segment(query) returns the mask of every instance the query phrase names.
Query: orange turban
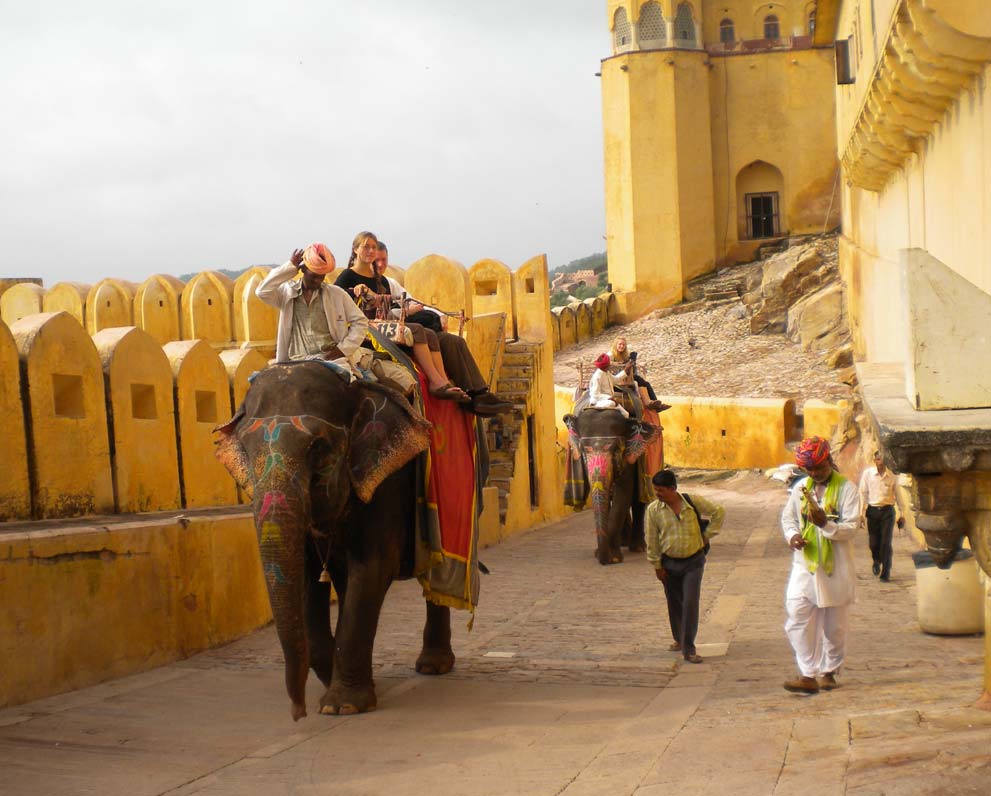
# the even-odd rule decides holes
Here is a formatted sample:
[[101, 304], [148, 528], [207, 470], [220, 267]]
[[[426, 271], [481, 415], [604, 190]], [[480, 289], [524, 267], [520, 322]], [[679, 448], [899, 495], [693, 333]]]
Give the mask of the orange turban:
[[314, 243], [306, 248], [303, 255], [303, 261], [307, 269], [313, 273], [321, 275], [325, 275], [330, 273], [335, 269], [336, 265], [334, 256], [324, 243]]
[[607, 369], [610, 365], [610, 359], [609, 354], [603, 353], [593, 362], [595, 367], [603, 370]]
[[818, 436], [813, 436], [802, 441], [796, 451], [796, 464], [805, 469], [810, 469], [819, 465], [826, 461], [830, 458], [830, 447], [828, 441]]

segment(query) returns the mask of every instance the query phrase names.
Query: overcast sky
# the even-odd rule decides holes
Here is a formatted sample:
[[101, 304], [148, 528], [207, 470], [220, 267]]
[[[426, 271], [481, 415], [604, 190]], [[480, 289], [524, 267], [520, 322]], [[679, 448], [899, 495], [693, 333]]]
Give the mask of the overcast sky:
[[344, 260], [355, 232], [369, 228], [389, 243], [392, 262], [403, 266], [432, 251], [469, 265], [490, 256], [514, 268], [535, 254], [546, 253], [550, 267], [605, 249], [599, 64], [610, 48], [604, 0], [424, 0], [241, 2], [126, 0], [0, 0], [0, 244], [0, 276], [42, 276], [47, 287], [62, 279], [92, 283], [107, 275], [140, 281], [150, 275], [283, 262], [293, 248], [321, 239]]

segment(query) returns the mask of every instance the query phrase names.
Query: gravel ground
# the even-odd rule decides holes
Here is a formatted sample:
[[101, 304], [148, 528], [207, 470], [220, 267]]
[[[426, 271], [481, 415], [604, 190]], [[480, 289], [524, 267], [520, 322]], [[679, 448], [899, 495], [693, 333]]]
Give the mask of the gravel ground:
[[598, 354], [609, 350], [616, 337], [625, 336], [631, 350], [637, 350], [639, 370], [653, 385], [658, 395], [681, 396], [793, 398], [800, 408], [806, 399], [816, 398], [833, 402], [853, 396], [851, 388], [839, 380], [840, 373], [824, 365], [822, 352], [808, 352], [782, 334], [750, 335], [749, 318], [742, 303], [707, 307], [688, 313], [659, 318], [652, 314], [627, 325], [608, 328], [606, 332], [579, 345], [556, 353], [554, 359], [555, 384], [572, 387], [578, 383], [578, 361], [584, 362], [586, 383], [594, 359]]

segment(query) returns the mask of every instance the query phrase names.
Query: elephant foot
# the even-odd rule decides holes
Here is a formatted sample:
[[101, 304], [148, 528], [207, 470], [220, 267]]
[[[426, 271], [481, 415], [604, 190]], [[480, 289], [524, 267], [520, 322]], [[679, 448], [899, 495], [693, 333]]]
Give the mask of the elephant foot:
[[597, 559], [601, 565], [607, 565], [621, 563], [623, 560], [623, 555], [621, 551], [617, 550], [607, 550], [603, 551], [597, 551]]
[[455, 662], [455, 655], [449, 647], [445, 649], [422, 649], [414, 667], [418, 673], [425, 675], [441, 675], [449, 673], [453, 669]]
[[351, 689], [338, 685], [332, 685], [320, 700], [320, 713], [326, 715], [351, 715], [374, 711], [377, 707], [377, 701], [373, 685], [363, 689]]
[[291, 715], [294, 722], [295, 722], [307, 716], [307, 712], [304, 703], [291, 703]]
[[646, 546], [645, 542], [635, 542], [630, 544], [628, 548], [630, 552], [641, 553], [646, 551]]

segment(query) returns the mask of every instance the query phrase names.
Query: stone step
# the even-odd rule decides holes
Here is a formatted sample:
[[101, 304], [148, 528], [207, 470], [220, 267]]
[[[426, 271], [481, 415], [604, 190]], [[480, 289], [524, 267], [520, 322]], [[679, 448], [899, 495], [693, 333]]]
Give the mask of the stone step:
[[528, 390], [520, 390], [508, 391], [499, 389], [499, 397], [504, 400], [511, 402], [514, 405], [514, 409], [521, 406], [525, 411], [528, 395]]
[[534, 371], [534, 366], [531, 359], [529, 363], [509, 364], [503, 362], [499, 375], [502, 378], [532, 378]]
[[505, 343], [505, 352], [514, 354], [521, 353], [527, 353], [534, 354], [540, 350], [541, 343], [536, 343], [515, 341]]
[[511, 352], [507, 350], [503, 353], [502, 362], [503, 367], [510, 366], [521, 366], [534, 367], [535, 355], [529, 352]]
[[489, 475], [489, 482], [491, 486], [492, 478], [512, 478], [515, 469], [512, 462], [490, 462]]
[[521, 394], [525, 395], [530, 391], [532, 380], [524, 378], [525, 379], [506, 378], [500, 377], [497, 382], [496, 392], [501, 396], [507, 396], [517, 394]]

